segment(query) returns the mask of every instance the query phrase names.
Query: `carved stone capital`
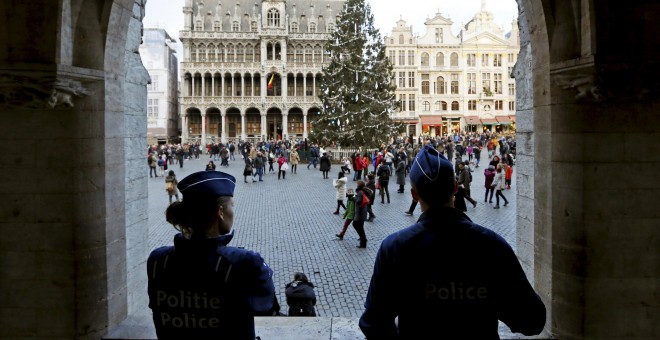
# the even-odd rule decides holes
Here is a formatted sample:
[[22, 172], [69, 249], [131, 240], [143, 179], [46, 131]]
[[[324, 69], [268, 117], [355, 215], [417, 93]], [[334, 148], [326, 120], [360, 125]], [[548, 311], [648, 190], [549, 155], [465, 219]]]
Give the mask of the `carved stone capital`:
[[72, 73], [55, 69], [47, 70], [37, 68], [35, 69], [7, 69], [0, 71], [0, 108], [7, 109], [33, 109], [54, 108], [62, 106], [69, 107], [74, 107], [74, 98], [93, 94], [83, 85], [81, 77], [77, 77]]

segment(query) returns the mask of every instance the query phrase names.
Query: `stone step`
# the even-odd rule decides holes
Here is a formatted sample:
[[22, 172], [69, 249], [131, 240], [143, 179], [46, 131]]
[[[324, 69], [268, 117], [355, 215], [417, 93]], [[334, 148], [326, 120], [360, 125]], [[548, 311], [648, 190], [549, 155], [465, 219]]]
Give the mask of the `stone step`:
[[[361, 340], [366, 339], [358, 327], [358, 318], [326, 317], [255, 317], [256, 334], [263, 340], [317, 340], [321, 339], [336, 340]], [[145, 317], [129, 317], [119, 326], [107, 335], [103, 340], [157, 340], [154, 327], [151, 318]], [[552, 340], [551, 336], [544, 334], [532, 337], [527, 337], [509, 332], [507, 327], [500, 323], [499, 332], [501, 340], [519, 339]]]

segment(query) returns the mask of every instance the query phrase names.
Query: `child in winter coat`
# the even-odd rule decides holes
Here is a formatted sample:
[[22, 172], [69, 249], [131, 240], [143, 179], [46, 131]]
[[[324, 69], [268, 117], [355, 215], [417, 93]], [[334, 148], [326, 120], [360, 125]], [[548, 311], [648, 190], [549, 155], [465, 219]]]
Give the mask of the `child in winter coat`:
[[345, 220], [344, 225], [340, 233], [335, 235], [340, 239], [338, 240], [343, 240], [343, 238], [354, 217], [355, 213], [354, 190], [349, 188], [346, 193], [347, 201], [347, 207], [344, 213], [343, 217]]
[[305, 274], [299, 272], [294, 274], [294, 280], [286, 285], [285, 292], [286, 297], [289, 307], [288, 316], [317, 316], [314, 307], [316, 303], [316, 299], [314, 291], [314, 285], [309, 280]]
[[512, 171], [513, 171], [511, 165], [508, 163], [506, 163], [505, 178], [506, 189], [511, 189]]

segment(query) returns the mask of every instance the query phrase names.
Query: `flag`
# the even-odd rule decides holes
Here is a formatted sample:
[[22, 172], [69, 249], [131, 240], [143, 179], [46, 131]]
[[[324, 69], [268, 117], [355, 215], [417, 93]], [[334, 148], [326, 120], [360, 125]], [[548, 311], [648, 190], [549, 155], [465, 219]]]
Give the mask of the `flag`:
[[269, 90], [273, 88], [273, 83], [275, 74], [273, 73], [267, 85], [267, 89]]

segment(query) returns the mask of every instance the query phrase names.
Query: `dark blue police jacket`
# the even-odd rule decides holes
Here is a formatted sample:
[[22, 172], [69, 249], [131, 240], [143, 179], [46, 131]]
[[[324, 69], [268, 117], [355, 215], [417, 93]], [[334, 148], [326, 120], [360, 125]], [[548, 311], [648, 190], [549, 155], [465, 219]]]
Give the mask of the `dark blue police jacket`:
[[[544, 304], [529, 283], [511, 247], [497, 234], [472, 222], [467, 216], [453, 208], [437, 208], [422, 214], [416, 224], [391, 235], [382, 242], [376, 258], [374, 270], [365, 304], [365, 311], [360, 319], [359, 326], [368, 339], [498, 339], [498, 320], [503, 321], [512, 331], [530, 335], [540, 333], [543, 329], [546, 317]], [[398, 315], [398, 328], [394, 323]]]
[[233, 233], [215, 238], [198, 240], [188, 240], [178, 233], [174, 239], [174, 246], [160, 247], [151, 253], [147, 262], [149, 306], [152, 310], [155, 327], [159, 339], [255, 339], [254, 315], [270, 315], [277, 304], [275, 299], [272, 272], [259, 254], [248, 250], [226, 246], [233, 237]]

